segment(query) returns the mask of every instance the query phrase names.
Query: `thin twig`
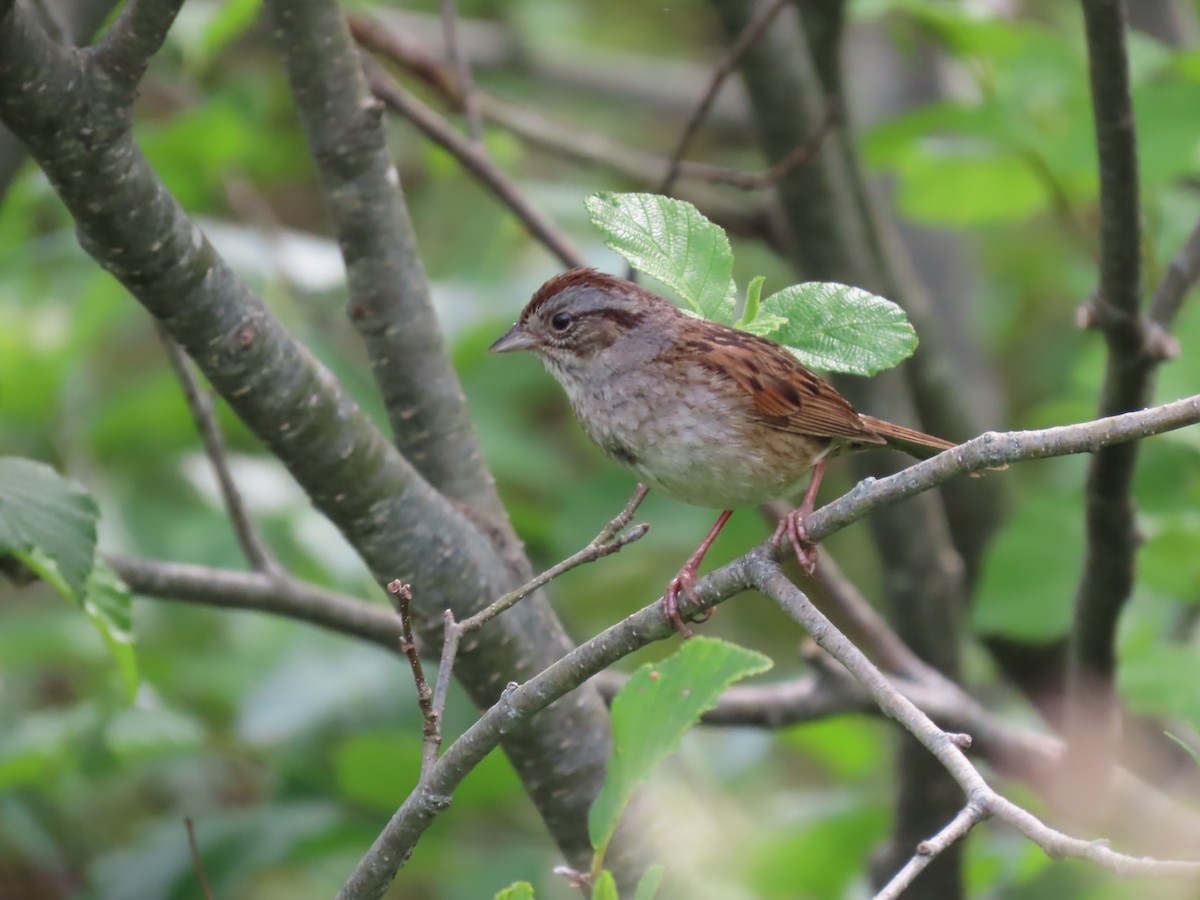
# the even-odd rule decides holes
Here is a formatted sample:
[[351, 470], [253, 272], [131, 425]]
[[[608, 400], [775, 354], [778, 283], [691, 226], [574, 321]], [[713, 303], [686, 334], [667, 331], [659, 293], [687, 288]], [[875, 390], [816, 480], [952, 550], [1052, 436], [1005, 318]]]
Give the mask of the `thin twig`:
[[482, 121], [469, 59], [463, 52], [458, 39], [458, 19], [455, 0], [441, 0], [441, 15], [444, 40], [449, 61], [455, 72], [468, 127], [468, 134], [472, 143], [481, 146], [482, 138]]
[[510, 177], [497, 167], [479, 146], [464, 139], [436, 112], [403, 90], [374, 60], [364, 55], [362, 64], [372, 92], [389, 107], [410, 121], [429, 138], [449, 152], [522, 221], [533, 237], [538, 240], [567, 267], [578, 267], [586, 264], [584, 258], [561, 229], [545, 216], [533, 208]]
[[[1111, 850], [1105, 841], [1087, 841], [1071, 837], [1048, 826], [1031, 813], [995, 792], [965, 755], [962, 737], [944, 732], [927, 715], [895, 689], [865, 655], [830, 622], [784, 574], [775, 561], [759, 557], [750, 562], [750, 574], [757, 589], [775, 601], [810, 633], [814, 640], [852, 673], [886, 715], [895, 720], [931, 753], [965, 793], [969, 805], [978, 807], [981, 814], [956, 817], [954, 829], [944, 836], [956, 839], [986, 814], [1007, 822], [1055, 858], [1082, 858], [1121, 876], [1149, 876], [1200, 879], [1200, 862], [1135, 857]], [[952, 845], [952, 839], [935, 844], [939, 852]]]
[[1151, 300], [1148, 317], [1149, 323], [1146, 336], [1148, 353], [1156, 358], [1165, 359], [1173, 358], [1179, 351], [1179, 341], [1168, 333], [1185, 298], [1200, 277], [1200, 220], [1194, 226], [1183, 246], [1172, 259]]
[[85, 51], [106, 73], [110, 83], [118, 88], [123, 102], [132, 102], [136, 94], [136, 89], [148, 66], [151, 59], [161, 46], [182, 5], [184, 0], [132, 0], [123, 6], [114, 23], [95, 45]]
[[536, 576], [520, 587], [503, 595], [486, 608], [459, 623], [462, 634], [467, 634], [480, 628], [494, 617], [505, 611], [530, 594], [571, 569], [594, 561], [616, 552], [645, 535], [649, 528], [648, 524], [642, 523], [622, 533], [650, 489], [645, 485], [640, 483], [623, 510], [603, 528], [589, 544], [574, 554]]
[[722, 184], [745, 190], [765, 190], [773, 187], [786, 176], [812, 159], [837, 120], [837, 109], [829, 107], [809, 139], [783, 156], [763, 172], [753, 173], [691, 161], [680, 161], [677, 165], [677, 174], [718, 184]]
[[[512, 105], [477, 89], [473, 93], [482, 117], [539, 148], [571, 160], [603, 166], [647, 185], [661, 184], [661, 172], [673, 163], [670, 157], [628, 146], [601, 133], [584, 130], [574, 123], [566, 124], [550, 119], [537, 112]], [[452, 72], [422, 46], [395, 33], [374, 20], [352, 15], [349, 19], [352, 33], [361, 46], [381, 55], [400, 66], [434, 90], [453, 111], [465, 112], [465, 98]], [[679, 178], [729, 186], [744, 190], [765, 190], [811, 157], [828, 127], [836, 118], [836, 111], [831, 107], [825, 122], [814, 136], [762, 172], [755, 173], [683, 159], [675, 160]]]
[[669, 194], [680, 173], [680, 164], [696, 132], [711, 108], [720, 89], [727, 79], [736, 69], [741, 59], [761, 37], [788, 0], [773, 0], [741, 33], [714, 67], [710, 79], [700, 100], [690, 116], [670, 157], [670, 163], [655, 193]]
[[281, 568], [257, 533], [230, 470], [226, 445], [214, 412], [212, 397], [201, 390], [184, 351], [165, 329], [158, 325], [157, 331], [175, 373], [213, 469], [224, 505], [233, 527], [239, 546], [254, 570], [273, 576], [281, 573]]
[[[518, 722], [526, 721], [618, 660], [650, 643], [670, 636], [675, 632], [657, 601], [581, 645], [527, 681], [509, 691], [446, 749], [419, 787], [409, 795], [348, 878], [338, 897], [344, 899], [381, 895], [434, 819], [445, 809], [458, 785]], [[1200, 422], [1200, 394], [1170, 404], [1106, 419], [1032, 432], [988, 433], [890, 477], [865, 480], [838, 500], [814, 512], [808, 523], [810, 536], [818, 541], [874, 510], [931, 489], [958, 474], [995, 467], [1006, 462], [1094, 451], [1105, 445], [1149, 436]], [[752, 585], [754, 568], [777, 551], [766, 542], [746, 555], [709, 573], [695, 585], [697, 611], [709, 609]], [[962, 751], [945, 735], [939, 739], [961, 756]]]
[[[591, 542], [575, 554], [539, 574], [520, 587], [503, 595], [487, 607], [461, 622], [457, 622], [451, 610], [447, 609], [444, 614], [445, 627], [442, 651], [436, 682], [426, 720], [434, 723], [434, 735], [426, 731], [425, 751], [435, 762], [441, 741], [440, 723], [443, 719], [448, 689], [459, 646], [463, 637], [481, 628], [491, 620], [564, 573], [578, 566], [592, 562], [614, 553], [645, 535], [650, 527], [644, 522], [624, 532], [649, 489], [640, 483], [624, 508], [616, 517], [606, 524]], [[422, 774], [429, 769], [423, 758]], [[424, 682], [423, 676], [418, 676], [418, 685]], [[414, 666], [415, 677], [419, 666], [417, 661]], [[414, 648], [409, 658], [414, 658], [416, 653]], [[422, 703], [422, 712], [426, 713], [426, 706]]]
[[969, 830], [989, 815], [988, 811], [981, 805], [968, 803], [938, 834], [920, 844], [911, 858], [889, 881], [875, 896], [874, 900], [893, 900], [909, 887], [915, 879], [942, 851], [966, 836]]
[[416, 645], [412, 622], [411, 603], [413, 596], [411, 585], [394, 579], [387, 586], [393, 605], [401, 620], [402, 632], [400, 648], [409, 660], [423, 721], [423, 738], [421, 772], [423, 776], [436, 761], [441, 741], [440, 719], [432, 703], [433, 692], [425, 677], [419, 651]]
[[207, 881], [195, 834], [193, 820], [189, 817], [185, 817], [184, 822], [194, 869], [196, 873], [201, 889], [206, 900], [214, 900], [211, 890]]
[[822, 552], [813, 577], [824, 589], [828, 598], [841, 615], [877, 654], [883, 667], [897, 674], [915, 678], [928, 679], [943, 677], [909, 648], [842, 571], [828, 552]]
[[[432, 708], [439, 722], [443, 721], [453, 666], [456, 659], [462, 632], [451, 610], [447, 609], [443, 614], [445, 626], [442, 651], [433, 695]], [[440, 736], [434, 752], [440, 752]], [[423, 767], [422, 774], [426, 773]]]

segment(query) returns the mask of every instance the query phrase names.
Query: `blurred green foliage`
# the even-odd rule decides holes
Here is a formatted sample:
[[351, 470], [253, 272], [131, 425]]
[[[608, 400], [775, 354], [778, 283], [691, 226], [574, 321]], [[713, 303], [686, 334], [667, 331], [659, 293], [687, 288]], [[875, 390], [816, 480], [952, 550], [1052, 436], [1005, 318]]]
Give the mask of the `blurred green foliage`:
[[[178, 900], [199, 896], [182, 820], [193, 819], [206, 876], [220, 900], [330, 897], [416, 778], [421, 724], [406, 667], [387, 653], [287, 621], [136, 599], [133, 614], [140, 688], [133, 704], [101, 638], [77, 610], [43, 587], [0, 586], [0, 899]], [[865, 126], [861, 145], [871, 173], [889, 180], [903, 219], [953, 237], [971, 278], [959, 309], [1004, 400], [995, 428], [1042, 427], [1091, 417], [1104, 362], [1100, 339], [1075, 327], [1074, 308], [1095, 289], [1096, 176], [1081, 25], [1075, 3], [1051, 2], [1016, 20], [978, 12], [982, 6], [929, 0], [865, 0], [852, 4], [853, 26], [887, 38], [902, 68], [935, 51], [953, 77], [951, 93]], [[86, 484], [101, 507], [100, 547], [150, 557], [243, 568], [183, 401], [146, 314], [78, 249], [70, 220], [44, 178], [30, 166], [2, 199], [0, 217], [0, 455], [42, 459]], [[144, 84], [136, 130], [150, 159], [223, 252], [369, 411], [384, 421], [355, 334], [342, 315], [341, 266], [281, 73], [253, 1], [190, 2]], [[448, 155], [396, 124], [393, 146], [452, 352], [489, 462], [535, 564], [549, 564], [580, 547], [618, 510], [634, 484], [585, 441], [556, 386], [533, 360], [488, 358], [483, 352], [556, 265]], [[670, 827], [662, 858], [683, 859], [714, 896], [782, 898], [862, 894], [867, 857], [888, 832], [892, 774], [889, 726], [862, 716], [770, 733], [694, 731], [650, 787]], [[1121, 689], [1132, 708], [1200, 723], [1200, 677], [1195, 628], [1200, 601], [1200, 440], [1193, 429], [1145, 444], [1136, 487], [1146, 540], [1136, 595], [1122, 623]], [[1011, 518], [987, 558], [970, 622], [974, 631], [1038, 643], [1063, 636], [1081, 564], [1083, 458], [1017, 465], [1004, 475], [1016, 496]], [[506, 761], [496, 753], [472, 775], [421, 844], [390, 896], [439, 900], [484, 897], [523, 879], [543, 898], [576, 896], [549, 871], [558, 858]], [[673, 3], [461, 0], [462, 14], [485, 19], [533, 53], [605, 59], [619, 72], [629, 55], [705, 66], [721, 51], [710, 9], [698, 0]], [[1138, 35], [1132, 42], [1149, 283], [1155, 284], [1200, 213], [1195, 184], [1200, 147], [1200, 56]], [[710, 524], [708, 514], [652, 495], [642, 510], [651, 534], [613, 559], [569, 573], [554, 585], [555, 602], [573, 634], [586, 637], [653, 599]], [[351, 552], [230, 413], [220, 406], [236, 474], [272, 551], [295, 575], [384, 602]], [[625, 98], [552, 86], [519, 67], [479, 69], [480, 84], [505, 98], [642, 148], [666, 153], [678, 135], [681, 117]], [[970, 843], [966, 866], [973, 895], [1016, 897], [1142, 897], [1147, 886], [1116, 882], [1084, 865], [1052, 863], [1026, 841], [983, 827]], [[597, 190], [645, 190], [601, 169], [575, 167], [488, 128], [485, 144], [540, 208], [557, 218], [601, 268], [622, 270], [588, 224], [581, 199]], [[705, 630], [770, 654], [780, 678], [801, 672], [800, 635], [760, 598], [748, 595], [723, 608]], [[1177, 324], [1182, 354], [1162, 370], [1157, 393], [1164, 400], [1194, 393], [1200, 381], [1200, 309], [1189, 304]], [[761, 165], [744, 128], [711, 128], [703, 133], [695, 157], [750, 169]], [[870, 597], [879, 581], [864, 528], [851, 528], [826, 544]], [[792, 283], [786, 266], [755, 243], [734, 237], [735, 279]], [[717, 566], [765, 537], [770, 527], [749, 512], [735, 516], [708, 560]], [[970, 686], [995, 709], [1026, 715], [975, 654]], [[452, 691], [446, 729], [452, 738], [474, 719], [467, 699]], [[844, 468], [836, 466], [823, 497], [850, 485]], [[629, 667], [667, 652], [656, 646], [627, 661]], [[436, 15], [433, 0], [407, 5]]]

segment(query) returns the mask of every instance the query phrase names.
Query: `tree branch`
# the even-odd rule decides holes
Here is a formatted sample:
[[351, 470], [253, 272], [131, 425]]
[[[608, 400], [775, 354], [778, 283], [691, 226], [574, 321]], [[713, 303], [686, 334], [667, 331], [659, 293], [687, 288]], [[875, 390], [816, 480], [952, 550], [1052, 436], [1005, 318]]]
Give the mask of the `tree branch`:
[[372, 91], [391, 108], [418, 127], [424, 134], [449, 152], [523, 222], [528, 231], [567, 267], [585, 266], [584, 258], [565, 234], [552, 222], [531, 206], [514, 182], [496, 166], [479, 145], [465, 140], [434, 111], [400, 88], [372, 59], [363, 60]]
[[169, 361], [179, 381], [188, 407], [200, 435], [214, 472], [220, 493], [240, 547], [247, 560], [256, 571], [274, 576], [281, 573], [281, 569], [261, 539], [248, 513], [229, 467], [224, 439], [215, 417], [211, 398], [203, 393], [191, 370], [189, 361], [181, 347], [160, 325], [158, 331]]
[[1200, 278], [1200, 220], [1194, 226], [1183, 246], [1172, 259], [1150, 302], [1149, 319], [1146, 336], [1147, 343], [1146, 352], [1151, 356], [1163, 360], [1173, 358], [1178, 352], [1178, 342], [1169, 333], [1184, 300]]
[[740, 34], [732, 40], [726, 52], [714, 67], [701, 98], [686, 122], [674, 149], [670, 155], [667, 169], [655, 193], [669, 194], [681, 172], [681, 163], [699, 127], [710, 111], [717, 95], [727, 79], [737, 68], [745, 55], [762, 36], [788, 0], [771, 0], [746, 25]]
[[362, 74], [359, 55], [339, 5], [331, 0], [275, 1], [265, 4], [302, 124], [317, 166], [347, 271], [350, 318], [363, 339], [377, 385], [389, 415], [393, 437], [401, 452], [436, 489], [502, 523], [506, 518], [481, 455], [457, 378], [449, 362], [396, 170], [387, 150], [381, 105], [373, 99]]
[[229, 609], [262, 612], [308, 623], [324, 629], [373, 644], [398, 654], [401, 635], [399, 619], [384, 607], [313, 585], [286, 575], [279, 578], [256, 572], [241, 572], [184, 563], [149, 560], [110, 554], [104, 558], [135, 594], [175, 601]]
[[96, 45], [89, 50], [91, 58], [118, 90], [121, 102], [131, 102], [151, 59], [159, 49], [185, 0], [127, 0], [116, 20]]
[[[619, 659], [648, 644], [674, 634], [674, 629], [657, 601], [576, 648], [523, 684], [512, 684], [499, 701], [448, 748], [417, 789], [402, 804], [342, 888], [339, 900], [379, 898], [412, 853], [423, 832], [447, 806], [460, 781], [494, 748], [505, 731], [569, 693]], [[1164, 406], [1107, 419], [1037, 431], [986, 434], [887, 478], [864, 480], [842, 498], [814, 512], [807, 522], [810, 537], [816, 542], [876, 510], [935, 487], [955, 475], [1024, 460], [1094, 451], [1110, 444], [1149, 436], [1200, 422], [1200, 394]], [[769, 541], [697, 581], [692, 612], [708, 610], [755, 583], [755, 572], [776, 553], [791, 553], [788, 546], [777, 550]]]
[[[880, 671], [812, 605], [800, 590], [789, 581], [774, 561], [760, 557], [753, 559], [748, 570], [756, 588], [779, 603], [794, 619], [803, 625], [817, 643], [842, 663], [865, 688], [884, 714], [898, 722], [943, 766], [967, 797], [969, 811], [959, 813], [953, 824], [917, 850], [918, 855], [929, 855], [935, 850], [942, 852], [984, 817], [993, 816], [1011, 825], [1055, 858], [1082, 858], [1122, 876], [1149, 876], [1200, 879], [1200, 862], [1165, 860], [1134, 857], [1111, 850], [1104, 841], [1087, 841], [1073, 838], [1047, 826], [1036, 817], [994, 791], [970, 762], [960, 745], [965, 741], [938, 728], [922, 711], [892, 688]], [[915, 871], [905, 875], [906, 882], [917, 875]], [[896, 896], [886, 889], [879, 896]], [[913, 868], [923, 869], [928, 861]]]
[[[255, 435], [281, 460], [316, 505], [346, 536], [382, 586], [400, 575], [414, 585], [418, 629], [439, 628], [443, 609], [465, 616], [524, 579], [527, 567], [516, 545], [506, 544], [498, 527], [437, 492], [383, 436], [327, 370], [295, 341], [221, 258], [158, 178], [132, 138], [128, 108], [112, 106], [111, 91], [89, 79], [75, 56], [56, 46], [18, 10], [0, 17], [0, 116], [24, 141], [75, 219], [80, 241], [188, 351], [208, 379]], [[543, 722], [507, 730], [504, 747], [569, 862], [582, 865], [590, 856], [585, 813], [603, 778], [608, 740], [607, 713], [595, 692], [584, 691], [575, 703], [558, 707]], [[457, 674], [476, 704], [490, 706], [505, 680], [528, 678], [572, 646], [544, 598], [531, 598], [496, 624], [493, 640], [464, 643]], [[615, 871], [636, 878], [642, 844], [631, 840], [612, 858]], [[561, 746], [563, 733], [577, 738], [568, 749]]]
[[[1098, 414], [1110, 415], [1147, 406], [1153, 394], [1155, 360], [1146, 355], [1141, 308], [1141, 233], [1136, 141], [1126, 44], [1124, 0], [1083, 0], [1083, 5], [1100, 180], [1100, 257], [1099, 292], [1090, 305], [1094, 323], [1102, 330], [1109, 351]], [[1119, 724], [1115, 694], [1116, 634], [1120, 615], [1133, 589], [1137, 536], [1132, 491], [1138, 446], [1132, 443], [1104, 450], [1091, 459], [1086, 486], [1086, 544], [1069, 648], [1067, 729], [1073, 752], [1071, 795], [1095, 800], [1115, 756]]]

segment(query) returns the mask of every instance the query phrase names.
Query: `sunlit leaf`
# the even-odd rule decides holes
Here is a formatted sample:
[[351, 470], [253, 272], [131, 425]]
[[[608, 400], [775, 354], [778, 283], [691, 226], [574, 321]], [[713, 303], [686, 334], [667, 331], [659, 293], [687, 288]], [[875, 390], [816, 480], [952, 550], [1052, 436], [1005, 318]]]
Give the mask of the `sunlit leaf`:
[[613, 749], [605, 781], [589, 813], [589, 833], [594, 847], [602, 855], [634, 790], [658, 764], [677, 748], [685, 732], [697, 722], [701, 714], [715, 705], [721, 693], [733, 682], [771, 668], [772, 662], [767, 656], [718, 640], [698, 636], [688, 641], [672, 656], [662, 662], [647, 664], [636, 671], [612, 700]]
[[619, 900], [615, 879], [610, 871], [604, 869], [597, 878], [592, 891], [592, 900]]
[[763, 335], [789, 347], [802, 362], [817, 369], [868, 375], [894, 366], [913, 353], [918, 343], [916, 334], [902, 309], [890, 301], [861, 289], [835, 283], [809, 282], [785, 288], [765, 299], [762, 304], [762, 315], [773, 315], [786, 320], [785, 324]]
[[33, 460], [11, 457], [0, 458], [0, 554], [13, 553], [45, 577], [43, 570], [50, 566], [70, 599], [79, 602], [84, 594], [95, 556], [97, 508], [89, 493], [77, 482], [63, 477], [48, 465]]
[[503, 889], [495, 894], [494, 900], [534, 900], [534, 890], [532, 884], [528, 882], [521, 881], [513, 884], [508, 887]]
[[707, 319], [727, 324], [733, 322], [735, 289], [732, 279], [733, 256], [725, 231], [708, 220], [690, 203], [654, 194], [601, 192], [587, 197], [585, 204], [592, 221], [604, 235], [606, 245], [624, 257], [636, 268], [670, 287], [695, 311]]
[[132, 621], [132, 598], [129, 589], [114, 571], [102, 562], [97, 562], [88, 580], [87, 589], [82, 606], [85, 613], [97, 628], [117, 665], [125, 691], [127, 701], [132, 701], [137, 691], [139, 679], [134, 647], [134, 637]]

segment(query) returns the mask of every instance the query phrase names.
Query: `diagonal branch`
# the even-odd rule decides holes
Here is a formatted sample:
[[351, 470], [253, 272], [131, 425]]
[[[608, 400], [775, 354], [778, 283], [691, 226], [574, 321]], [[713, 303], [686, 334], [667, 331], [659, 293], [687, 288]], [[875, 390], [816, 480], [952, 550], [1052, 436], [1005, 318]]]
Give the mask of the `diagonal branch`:
[[567, 267], [578, 267], [586, 264], [584, 258], [567, 237], [553, 222], [531, 206], [514, 182], [486, 155], [481, 146], [465, 140], [437, 113], [405, 91], [372, 60], [364, 58], [364, 66], [373, 92], [392, 109], [411, 122], [429, 138], [449, 152], [520, 219], [530, 233]]
[[1178, 354], [1178, 342], [1168, 335], [1185, 298], [1200, 278], [1200, 220], [1193, 227], [1183, 246], [1172, 259], [1150, 302], [1147, 331], [1147, 353], [1156, 358], [1169, 359]]
[[[448, 805], [456, 788], [496, 745], [505, 731], [553, 703], [629, 653], [675, 633], [657, 601], [575, 649], [521, 685], [514, 685], [448, 748], [415, 791], [403, 803], [359, 863], [339, 894], [340, 900], [380, 897], [412, 852], [423, 833]], [[1112, 418], [1036, 431], [986, 434], [887, 478], [864, 480], [842, 498], [814, 512], [807, 522], [810, 537], [816, 542], [872, 512], [934, 488], [953, 476], [1024, 460], [1095, 451], [1101, 447], [1200, 423], [1200, 394], [1163, 406]], [[736, 560], [709, 573], [694, 586], [699, 601], [689, 611], [707, 610], [751, 586], [767, 562], [778, 573], [770, 555], [776, 551], [769, 541]]]
[[[506, 544], [488, 518], [438, 492], [381, 433], [336, 380], [282, 326], [209, 243], [152, 169], [132, 136], [128, 107], [113, 105], [112, 91], [83, 72], [78, 56], [57, 46], [19, 10], [0, 15], [0, 117], [24, 142], [71, 213], [82, 245], [185, 347], [209, 381], [257, 437], [278, 457], [316, 505], [347, 538], [382, 586], [399, 576], [412, 583], [419, 602], [417, 628], [432, 633], [447, 607], [464, 617], [523, 579], [527, 565], [516, 545]], [[579, 865], [591, 856], [585, 825], [587, 809], [603, 778], [608, 740], [608, 715], [599, 696], [587, 689], [574, 704], [562, 704], [539, 723], [507, 730], [504, 747], [569, 862]], [[456, 674], [476, 703], [491, 705], [506, 680], [528, 678], [572, 646], [544, 597], [533, 597], [493, 624], [494, 640], [466, 642]], [[630, 840], [613, 867], [634, 879], [644, 866], [639, 842]], [[562, 733], [579, 738], [564, 750]], [[458, 392], [454, 382], [437, 388]]]
[[211, 397], [203, 393], [191, 369], [189, 360], [180, 346], [160, 325], [158, 331], [172, 368], [175, 373], [213, 469], [221, 496], [242, 552], [255, 570], [273, 576], [281, 574], [281, 569], [261, 539], [250, 517], [230, 470], [225, 442], [215, 416]]
[[674, 149], [670, 155], [668, 167], [655, 193], [669, 194], [680, 174], [682, 161], [701, 124], [710, 111], [718, 93], [730, 75], [736, 71], [744, 56], [762, 36], [785, 5], [788, 0], [772, 0], [746, 24], [742, 31], [731, 43], [726, 52], [714, 67], [700, 100], [686, 122]]
[[[950, 734], [937, 727], [929, 717], [893, 688], [861, 651], [834, 627], [786, 577], [776, 562], [760, 557], [753, 559], [748, 570], [756, 588], [779, 603], [790, 616], [803, 625], [817, 643], [844, 665], [860, 682], [884, 714], [898, 722], [942, 765], [966, 795], [969, 811], [958, 814], [949, 830], [943, 830], [926, 851], [943, 851], [985, 817], [992, 816], [1011, 825], [1055, 858], [1083, 858], [1116, 874], [1129, 877], [1177, 877], [1200, 881], [1200, 862], [1151, 859], [1126, 855], [1109, 849], [1106, 842], [1076, 839], [1051, 828], [1032, 814], [994, 791], [966, 756], [962, 744], [969, 744], [969, 737]], [[886, 890], [877, 896], [896, 896]], [[918, 873], [913, 872], [905, 877], [909, 880]]]

